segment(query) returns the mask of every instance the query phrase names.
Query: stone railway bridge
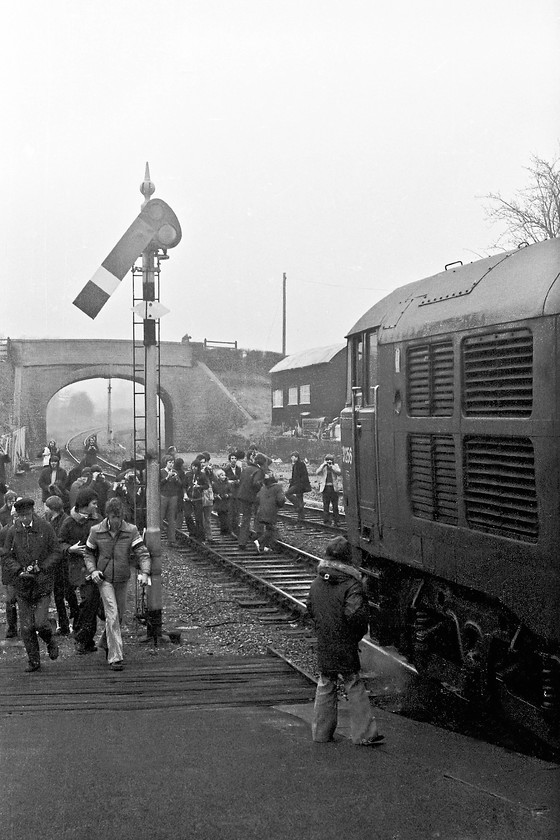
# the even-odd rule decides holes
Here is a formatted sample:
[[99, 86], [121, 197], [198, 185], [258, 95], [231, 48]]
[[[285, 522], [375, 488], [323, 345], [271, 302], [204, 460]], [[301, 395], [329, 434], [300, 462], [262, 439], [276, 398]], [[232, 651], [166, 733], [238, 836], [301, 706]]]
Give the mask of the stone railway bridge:
[[[90, 379], [105, 378], [134, 379], [132, 340], [39, 339], [7, 339], [3, 362], [13, 383], [13, 404], [10, 412], [14, 426], [27, 426], [28, 451], [36, 451], [46, 441], [46, 414], [49, 401], [60, 390], [70, 384]], [[224, 427], [239, 428], [255, 418], [207, 363], [212, 361], [212, 353], [205, 353], [201, 344], [185, 341], [181, 342], [160, 342], [160, 397], [165, 409], [164, 447], [173, 442], [181, 452], [200, 446], [200, 442], [192, 437], [192, 430], [201, 427], [210, 416], [223, 418]], [[277, 354], [249, 351], [262, 357], [261, 371], [268, 371], [281, 356]], [[236, 351], [229, 368], [243, 368], [247, 351]], [[137, 375], [137, 381], [143, 385], [143, 376]], [[265, 387], [266, 375], [261, 384]]]

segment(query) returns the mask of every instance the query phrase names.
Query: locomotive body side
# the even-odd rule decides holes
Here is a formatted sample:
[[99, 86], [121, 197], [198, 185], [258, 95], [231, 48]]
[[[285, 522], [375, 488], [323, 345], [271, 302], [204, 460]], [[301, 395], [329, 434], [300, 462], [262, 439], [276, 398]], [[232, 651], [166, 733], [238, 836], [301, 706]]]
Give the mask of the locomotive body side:
[[558, 454], [559, 389], [557, 380], [560, 242], [552, 240], [505, 255], [500, 255], [406, 286], [372, 308], [349, 334], [349, 404], [341, 415], [344, 492], [349, 538], [368, 579], [372, 632], [382, 644], [394, 644], [423, 670], [456, 687], [458, 693], [482, 695], [499, 688], [515, 712], [558, 717], [560, 686], [560, 591], [559, 526], [560, 473]]

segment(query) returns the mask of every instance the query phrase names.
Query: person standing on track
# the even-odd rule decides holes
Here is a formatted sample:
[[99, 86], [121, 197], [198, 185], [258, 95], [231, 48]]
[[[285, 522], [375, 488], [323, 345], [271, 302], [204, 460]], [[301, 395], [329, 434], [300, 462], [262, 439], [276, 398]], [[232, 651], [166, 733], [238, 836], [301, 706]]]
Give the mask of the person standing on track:
[[259, 454], [253, 455], [248, 453], [246, 466], [242, 470], [238, 492], [238, 500], [241, 516], [241, 522], [238, 537], [238, 550], [245, 550], [251, 531], [251, 520], [253, 515], [257, 495], [263, 484], [267, 460], [266, 456]]
[[167, 524], [167, 542], [169, 547], [173, 547], [177, 545], [176, 539], [178, 496], [182, 489], [181, 480], [174, 466], [175, 462], [175, 458], [173, 454], [169, 454], [165, 457], [160, 474], [160, 479], [159, 483], [160, 491], [160, 527], [163, 531], [165, 520]]
[[111, 669], [117, 671], [123, 670], [123, 646], [120, 626], [125, 616], [127, 587], [130, 576], [130, 556], [133, 555], [140, 570], [139, 581], [144, 587], [148, 583], [151, 566], [150, 555], [135, 525], [127, 522], [123, 519], [123, 507], [120, 499], [112, 498], [106, 504], [106, 518], [100, 523], [91, 528], [86, 544], [85, 561], [87, 570], [92, 580], [99, 588], [105, 614], [105, 629], [98, 646], [106, 649], [108, 662]]
[[384, 737], [378, 733], [377, 724], [364, 683], [360, 676], [359, 643], [368, 628], [368, 608], [362, 585], [361, 572], [352, 564], [351, 547], [344, 537], [337, 537], [326, 546], [325, 559], [318, 564], [318, 575], [311, 585], [307, 603], [307, 611], [314, 623], [317, 635], [317, 652], [320, 675], [316, 691], [312, 724], [312, 739], [317, 742], [333, 741], [338, 715], [337, 680], [341, 676], [349, 703], [351, 732], [351, 739], [354, 744], [364, 746], [375, 746], [383, 741]]
[[339, 526], [339, 517], [338, 502], [339, 498], [341, 467], [336, 463], [333, 455], [327, 454], [315, 474], [319, 476], [319, 490], [322, 494], [323, 502], [323, 521], [326, 525], [330, 523], [330, 508], [332, 507], [333, 522], [335, 526]]
[[272, 472], [268, 472], [264, 477], [264, 483], [257, 495], [257, 538], [254, 542], [259, 553], [272, 551], [272, 544], [276, 537], [276, 524], [278, 516], [278, 510], [285, 504], [285, 493]]
[[228, 508], [228, 518], [229, 530], [231, 534], [237, 536], [239, 529], [239, 514], [238, 491], [242, 470], [241, 466], [238, 462], [238, 457], [237, 452], [231, 451], [228, 456], [228, 463], [224, 468], [225, 475], [230, 483], [231, 491]]
[[295, 451], [291, 453], [292, 473], [289, 487], [285, 494], [287, 500], [291, 502], [297, 511], [297, 527], [302, 528], [305, 519], [304, 494], [312, 490], [306, 465], [303, 460], [301, 460], [299, 452]]
[[7, 581], [15, 588], [19, 612], [21, 633], [28, 658], [27, 672], [34, 672], [41, 669], [38, 636], [45, 642], [50, 660], [58, 658], [59, 653], [58, 644], [48, 617], [48, 611], [53, 585], [54, 568], [60, 557], [60, 549], [52, 526], [34, 513], [34, 499], [25, 497], [15, 501], [16, 521], [9, 529], [4, 546], [4, 567]]

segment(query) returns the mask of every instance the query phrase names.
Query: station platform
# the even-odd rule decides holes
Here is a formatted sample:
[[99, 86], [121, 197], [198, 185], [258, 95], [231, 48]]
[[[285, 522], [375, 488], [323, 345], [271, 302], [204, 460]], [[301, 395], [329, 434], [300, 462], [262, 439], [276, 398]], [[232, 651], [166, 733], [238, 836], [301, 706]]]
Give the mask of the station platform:
[[5, 840], [235, 840], [254, 838], [269, 840], [339, 840], [343, 837], [389, 840], [546, 840], [559, 837], [560, 767], [378, 710], [379, 728], [387, 740], [376, 748], [354, 747], [348, 739], [347, 709], [341, 700], [337, 740], [328, 744], [313, 744], [310, 735], [313, 687], [276, 657], [182, 657], [176, 661], [131, 662], [123, 673], [110, 672], [98, 655], [45, 663], [40, 674], [23, 674], [21, 661], [1, 664], [0, 673], [0, 836]]

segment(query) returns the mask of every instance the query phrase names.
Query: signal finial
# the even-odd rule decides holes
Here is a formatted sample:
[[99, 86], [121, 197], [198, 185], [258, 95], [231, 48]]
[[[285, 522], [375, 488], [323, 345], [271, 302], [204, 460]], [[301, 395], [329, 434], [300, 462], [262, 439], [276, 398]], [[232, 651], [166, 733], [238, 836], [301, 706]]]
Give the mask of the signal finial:
[[140, 206], [144, 207], [150, 199], [156, 189], [155, 185], [151, 180], [149, 168], [149, 164], [147, 161], [146, 164], [144, 180], [140, 186], [140, 191], [145, 198], [144, 203]]

